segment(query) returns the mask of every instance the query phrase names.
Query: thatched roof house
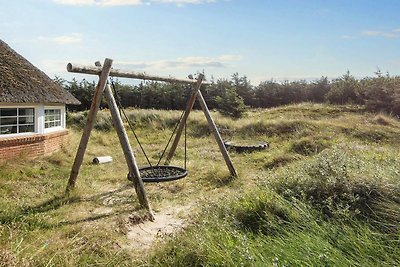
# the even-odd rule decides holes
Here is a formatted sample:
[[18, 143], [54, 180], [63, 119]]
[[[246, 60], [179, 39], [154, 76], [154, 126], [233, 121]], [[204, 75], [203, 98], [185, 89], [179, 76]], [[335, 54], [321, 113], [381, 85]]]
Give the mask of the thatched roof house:
[[4, 42], [0, 39], [0, 103], [52, 103], [73, 104], [77, 105], [81, 103], [74, 97], [51, 79], [44, 73], [33, 65], [27, 60], [12, 49]]
[[10, 158], [17, 154], [23, 153], [29, 155], [37, 155], [46, 154], [59, 148], [66, 138], [68, 132], [65, 128], [65, 104], [72, 104], [77, 105], [81, 103], [78, 100], [23, 57], [17, 53], [4, 42], [0, 39], [0, 160]]

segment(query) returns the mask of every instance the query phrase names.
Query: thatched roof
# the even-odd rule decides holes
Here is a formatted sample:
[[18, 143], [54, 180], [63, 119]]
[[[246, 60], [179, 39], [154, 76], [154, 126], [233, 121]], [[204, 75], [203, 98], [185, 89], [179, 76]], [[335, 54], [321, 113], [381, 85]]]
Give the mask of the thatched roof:
[[81, 103], [67, 91], [57, 84], [43, 72], [34, 66], [27, 60], [12, 49], [4, 42], [0, 39], [0, 102], [13, 103], [61, 103], [77, 105]]

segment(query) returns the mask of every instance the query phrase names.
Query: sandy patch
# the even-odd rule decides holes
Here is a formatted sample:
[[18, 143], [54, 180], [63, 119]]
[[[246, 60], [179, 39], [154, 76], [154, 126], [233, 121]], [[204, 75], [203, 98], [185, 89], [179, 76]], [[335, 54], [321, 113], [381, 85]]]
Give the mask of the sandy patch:
[[182, 218], [182, 214], [188, 214], [191, 206], [179, 206], [177, 207], [171, 207], [163, 209], [160, 212], [154, 213], [155, 220], [151, 221], [147, 220], [142, 222], [137, 222], [136, 217], [130, 217], [130, 222], [127, 228], [127, 237], [129, 241], [128, 247], [142, 250], [146, 250], [150, 248], [154, 243], [162, 241], [165, 237], [174, 235], [181, 230], [185, 228], [186, 224], [186, 220]]

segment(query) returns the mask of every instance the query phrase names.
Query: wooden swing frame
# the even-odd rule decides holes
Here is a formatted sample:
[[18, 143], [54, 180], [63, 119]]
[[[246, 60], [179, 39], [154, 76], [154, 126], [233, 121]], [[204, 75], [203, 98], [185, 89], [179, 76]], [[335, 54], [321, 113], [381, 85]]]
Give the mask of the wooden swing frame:
[[99, 108], [102, 97], [104, 92], [111, 114], [114, 126], [117, 132], [124, 154], [128, 167], [140, 205], [148, 210], [153, 220], [154, 218], [150, 204], [147, 197], [134, 154], [131, 147], [122, 119], [118, 110], [118, 107], [109, 84], [107, 82], [109, 76], [147, 80], [160, 81], [173, 83], [192, 84], [193, 88], [182, 119], [179, 124], [174, 140], [167, 156], [165, 164], [169, 163], [174, 155], [189, 115], [197, 98], [209, 125], [210, 129], [213, 134], [218, 145], [221, 153], [232, 176], [238, 176], [222, 139], [200, 90], [202, 85], [205, 86], [211, 84], [203, 81], [205, 75], [199, 74], [197, 80], [157, 76], [139, 72], [118, 70], [119, 69], [111, 69], [113, 60], [106, 57], [104, 61], [103, 67], [85, 66], [68, 63], [67, 68], [68, 72], [96, 75], [98, 75], [99, 79], [88, 115], [87, 121], [85, 126], [71, 171], [66, 190], [68, 194], [75, 186], [76, 182], [83, 159]]

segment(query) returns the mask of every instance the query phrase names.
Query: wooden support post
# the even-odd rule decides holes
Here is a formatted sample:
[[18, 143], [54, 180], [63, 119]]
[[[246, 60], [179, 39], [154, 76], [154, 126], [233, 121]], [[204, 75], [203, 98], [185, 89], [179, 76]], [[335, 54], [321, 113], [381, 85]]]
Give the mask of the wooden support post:
[[90, 135], [94, 125], [96, 116], [101, 102], [103, 92], [106, 85], [113, 61], [110, 59], [106, 58], [104, 62], [100, 77], [92, 102], [89, 112], [86, 124], [84, 128], [83, 132], [70, 175], [66, 191], [67, 194], [74, 188], [84, 156], [86, 150]]
[[232, 176], [237, 176], [237, 174], [225, 146], [217, 128], [212, 118], [208, 108], [204, 99], [202, 95], [201, 91], [198, 91], [197, 97], [201, 107], [207, 119], [210, 129], [214, 136], [228, 168]]
[[181, 121], [178, 127], [176, 135], [166, 159], [165, 164], [168, 165], [174, 155], [184, 128], [191, 110], [192, 110], [198, 92], [199, 92], [204, 76], [203, 74], [199, 74], [197, 81], [195, 85], [193, 85], [193, 89], [190, 97], [187, 103], [186, 109]]
[[113, 123], [118, 135], [124, 154], [126, 162], [128, 166], [129, 172], [133, 181], [137, 196], [142, 207], [147, 209], [149, 211], [152, 221], [154, 218], [149, 202], [147, 198], [142, 179], [141, 180], [139, 169], [136, 162], [132, 149], [130, 145], [129, 140], [120, 115], [119, 110], [114, 97], [110, 87], [107, 83], [105, 90], [105, 94], [112, 117]]

